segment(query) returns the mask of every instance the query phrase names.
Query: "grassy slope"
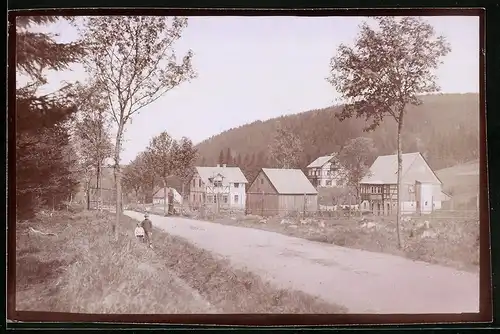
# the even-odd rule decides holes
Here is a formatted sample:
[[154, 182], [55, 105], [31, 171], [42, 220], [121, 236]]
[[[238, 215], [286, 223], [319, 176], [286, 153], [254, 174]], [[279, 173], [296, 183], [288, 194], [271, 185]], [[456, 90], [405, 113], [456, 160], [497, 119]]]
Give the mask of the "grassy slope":
[[[17, 234], [17, 310], [95, 313], [205, 313], [210, 312], [235, 313], [344, 313], [344, 308], [326, 303], [303, 293], [286, 290], [277, 290], [254, 275], [240, 270], [233, 270], [228, 262], [194, 246], [183, 240], [158, 231], [154, 234], [155, 250], [148, 249], [142, 244], [137, 243], [133, 236], [134, 221], [128, 217], [123, 216], [120, 238], [117, 244], [111, 243], [108, 234], [109, 221], [114, 218], [108, 213], [84, 212], [71, 213], [59, 212], [52, 217], [41, 216], [35, 221], [18, 223]], [[31, 232], [28, 227], [43, 231], [55, 232], [58, 236], [47, 236]]]
[[470, 202], [474, 200], [479, 190], [479, 175], [472, 175], [480, 170], [478, 159], [464, 164], [458, 164], [454, 166], [436, 171], [436, 174], [443, 183], [443, 187], [444, 191], [450, 192], [454, 200], [457, 204]]

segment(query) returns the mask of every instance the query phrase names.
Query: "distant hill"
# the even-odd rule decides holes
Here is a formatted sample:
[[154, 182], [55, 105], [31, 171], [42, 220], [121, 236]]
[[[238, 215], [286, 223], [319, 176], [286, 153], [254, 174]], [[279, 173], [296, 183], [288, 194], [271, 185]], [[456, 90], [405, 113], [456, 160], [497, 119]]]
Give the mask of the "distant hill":
[[[291, 128], [302, 141], [304, 153], [301, 158], [303, 167], [319, 156], [339, 150], [349, 139], [364, 136], [373, 138], [379, 155], [396, 153], [396, 123], [388, 118], [375, 132], [363, 133], [364, 119], [351, 119], [341, 122], [334, 115], [342, 107], [336, 106], [272, 119], [265, 121], [258, 121], [225, 131], [204, 141], [197, 145], [200, 155], [199, 165], [213, 165], [220, 162], [241, 166], [250, 182], [260, 167], [271, 167], [267, 150], [279, 122]], [[478, 158], [479, 154], [479, 94], [470, 93], [468, 94], [441, 94], [424, 96], [422, 105], [409, 107], [405, 120], [403, 134], [403, 152], [420, 151], [426, 158], [434, 171]]]

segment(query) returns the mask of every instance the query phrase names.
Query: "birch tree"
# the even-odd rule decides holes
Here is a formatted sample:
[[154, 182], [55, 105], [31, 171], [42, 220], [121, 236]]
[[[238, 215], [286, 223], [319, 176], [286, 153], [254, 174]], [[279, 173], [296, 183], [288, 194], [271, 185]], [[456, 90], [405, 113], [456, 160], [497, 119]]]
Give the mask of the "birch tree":
[[390, 17], [375, 17], [376, 28], [365, 22], [360, 26], [360, 32], [353, 46], [340, 45], [335, 56], [331, 60], [329, 81], [341, 97], [345, 107], [336, 115], [341, 121], [353, 117], [364, 118], [368, 122], [365, 131], [375, 130], [387, 117], [394, 120], [397, 127], [397, 204], [397, 234], [399, 247], [402, 247], [400, 228], [401, 203], [400, 199], [402, 164], [402, 150], [401, 137], [407, 105], [422, 105], [421, 94], [438, 92], [437, 78], [434, 72], [442, 62], [442, 58], [450, 52], [450, 48], [444, 36], [437, 36], [432, 26], [420, 17]]
[[122, 210], [121, 199], [121, 155], [124, 131], [131, 118], [148, 105], [152, 103], [169, 91], [195, 77], [191, 62], [193, 53], [189, 51], [178, 62], [174, 45], [176, 41], [180, 39], [183, 31], [187, 24], [187, 18], [176, 17], [128, 16], [92, 16], [85, 19], [80, 33], [82, 40], [86, 41], [87, 55], [85, 65], [87, 71], [100, 85], [107, 95], [110, 108], [110, 113], [116, 129], [114, 149], [114, 170], [116, 197], [116, 218], [111, 228], [117, 240], [119, 219]]

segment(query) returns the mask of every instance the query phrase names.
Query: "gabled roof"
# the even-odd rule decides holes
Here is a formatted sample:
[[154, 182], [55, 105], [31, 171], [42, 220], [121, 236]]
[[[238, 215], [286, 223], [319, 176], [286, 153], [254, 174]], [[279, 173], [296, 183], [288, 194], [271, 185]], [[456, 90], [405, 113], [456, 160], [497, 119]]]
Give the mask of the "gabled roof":
[[267, 177], [276, 190], [280, 194], [317, 194], [317, 191], [311, 183], [307, 178], [305, 174], [299, 169], [283, 169], [263, 168], [262, 171]]
[[320, 168], [330, 161], [334, 158], [336, 157], [336, 153], [332, 153], [334, 154], [319, 157], [307, 166], [307, 168]]
[[201, 167], [197, 166], [199, 167], [195, 167], [197, 172], [205, 184], [209, 184], [210, 183], [209, 179], [219, 174], [223, 176], [223, 184], [232, 183], [249, 183], [239, 167]]
[[[414, 184], [416, 180], [423, 182], [428, 182], [436, 184], [441, 184], [440, 180], [432, 170], [419, 152], [411, 153], [402, 154], [402, 183]], [[371, 166], [368, 175], [363, 178], [360, 183], [363, 184], [397, 184], [397, 154], [392, 155], [379, 156]], [[418, 166], [422, 166], [422, 170], [415, 170]]]

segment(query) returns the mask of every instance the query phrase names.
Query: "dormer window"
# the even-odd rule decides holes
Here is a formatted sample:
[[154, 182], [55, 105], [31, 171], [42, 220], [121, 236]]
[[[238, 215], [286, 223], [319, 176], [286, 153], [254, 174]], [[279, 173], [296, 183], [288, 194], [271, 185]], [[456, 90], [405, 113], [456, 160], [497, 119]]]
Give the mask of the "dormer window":
[[215, 187], [222, 187], [223, 180], [223, 176], [219, 174], [209, 179], [210, 181], [214, 186]]

